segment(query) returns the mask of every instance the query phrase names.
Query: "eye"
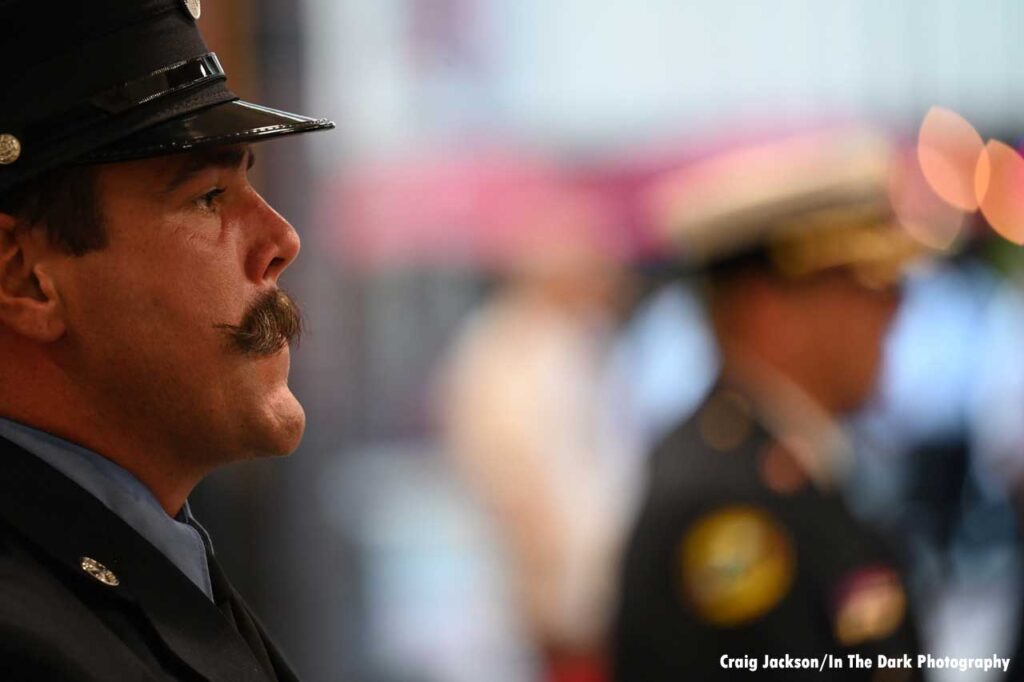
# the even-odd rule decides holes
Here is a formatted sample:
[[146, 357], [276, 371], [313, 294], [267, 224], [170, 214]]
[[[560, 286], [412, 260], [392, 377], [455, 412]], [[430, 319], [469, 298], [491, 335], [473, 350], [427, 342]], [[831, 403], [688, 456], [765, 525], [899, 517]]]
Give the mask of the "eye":
[[199, 207], [205, 210], [212, 211], [216, 209], [218, 197], [225, 193], [225, 188], [216, 187], [207, 192], [196, 199], [195, 202]]

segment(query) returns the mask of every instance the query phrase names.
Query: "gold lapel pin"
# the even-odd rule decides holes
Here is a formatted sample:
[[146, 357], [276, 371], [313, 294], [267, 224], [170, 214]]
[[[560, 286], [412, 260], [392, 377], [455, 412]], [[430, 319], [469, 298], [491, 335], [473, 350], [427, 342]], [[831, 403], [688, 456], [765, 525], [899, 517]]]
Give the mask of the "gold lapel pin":
[[87, 557], [82, 557], [80, 567], [88, 574], [100, 582], [108, 586], [114, 587], [119, 585], [119, 580], [116, 575], [105, 566], [93, 558]]
[[201, 4], [200, 0], [183, 0], [185, 8], [193, 19], [194, 20], [198, 20], [201, 15]]
[[17, 137], [8, 133], [0, 134], [0, 165], [8, 165], [13, 163], [20, 157], [21, 151], [21, 144]]

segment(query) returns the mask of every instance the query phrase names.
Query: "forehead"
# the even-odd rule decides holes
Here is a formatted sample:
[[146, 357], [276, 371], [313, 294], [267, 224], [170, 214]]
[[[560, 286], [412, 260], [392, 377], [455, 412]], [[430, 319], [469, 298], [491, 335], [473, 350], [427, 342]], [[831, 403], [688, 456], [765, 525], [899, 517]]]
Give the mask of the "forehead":
[[97, 179], [100, 188], [130, 189], [147, 194], [170, 194], [193, 178], [208, 170], [246, 170], [254, 161], [253, 151], [248, 144], [213, 147], [184, 153], [98, 165]]

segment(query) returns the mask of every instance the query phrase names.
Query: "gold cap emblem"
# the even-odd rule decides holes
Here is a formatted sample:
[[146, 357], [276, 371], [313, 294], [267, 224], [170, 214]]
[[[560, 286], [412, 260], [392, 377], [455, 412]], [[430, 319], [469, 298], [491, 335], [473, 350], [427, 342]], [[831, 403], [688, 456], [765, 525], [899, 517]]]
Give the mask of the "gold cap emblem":
[[16, 136], [5, 133], [0, 135], [0, 165], [8, 165], [13, 163], [20, 157], [21, 151], [21, 144]]
[[198, 20], [201, 15], [201, 4], [200, 0], [183, 0], [183, 4], [190, 15], [194, 20]]
[[113, 587], [119, 585], [119, 580], [114, 573], [102, 564], [94, 559], [89, 557], [81, 557], [81, 569], [103, 584]]

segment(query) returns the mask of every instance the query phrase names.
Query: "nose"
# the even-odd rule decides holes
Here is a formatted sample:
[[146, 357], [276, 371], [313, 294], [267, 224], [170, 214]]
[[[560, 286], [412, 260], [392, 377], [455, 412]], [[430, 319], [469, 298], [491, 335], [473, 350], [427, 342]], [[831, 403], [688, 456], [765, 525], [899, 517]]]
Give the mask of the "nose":
[[252, 230], [258, 236], [246, 260], [246, 275], [256, 283], [270, 282], [276, 283], [281, 274], [296, 257], [300, 249], [300, 239], [294, 228], [261, 197], [257, 196], [257, 205], [254, 210]]

